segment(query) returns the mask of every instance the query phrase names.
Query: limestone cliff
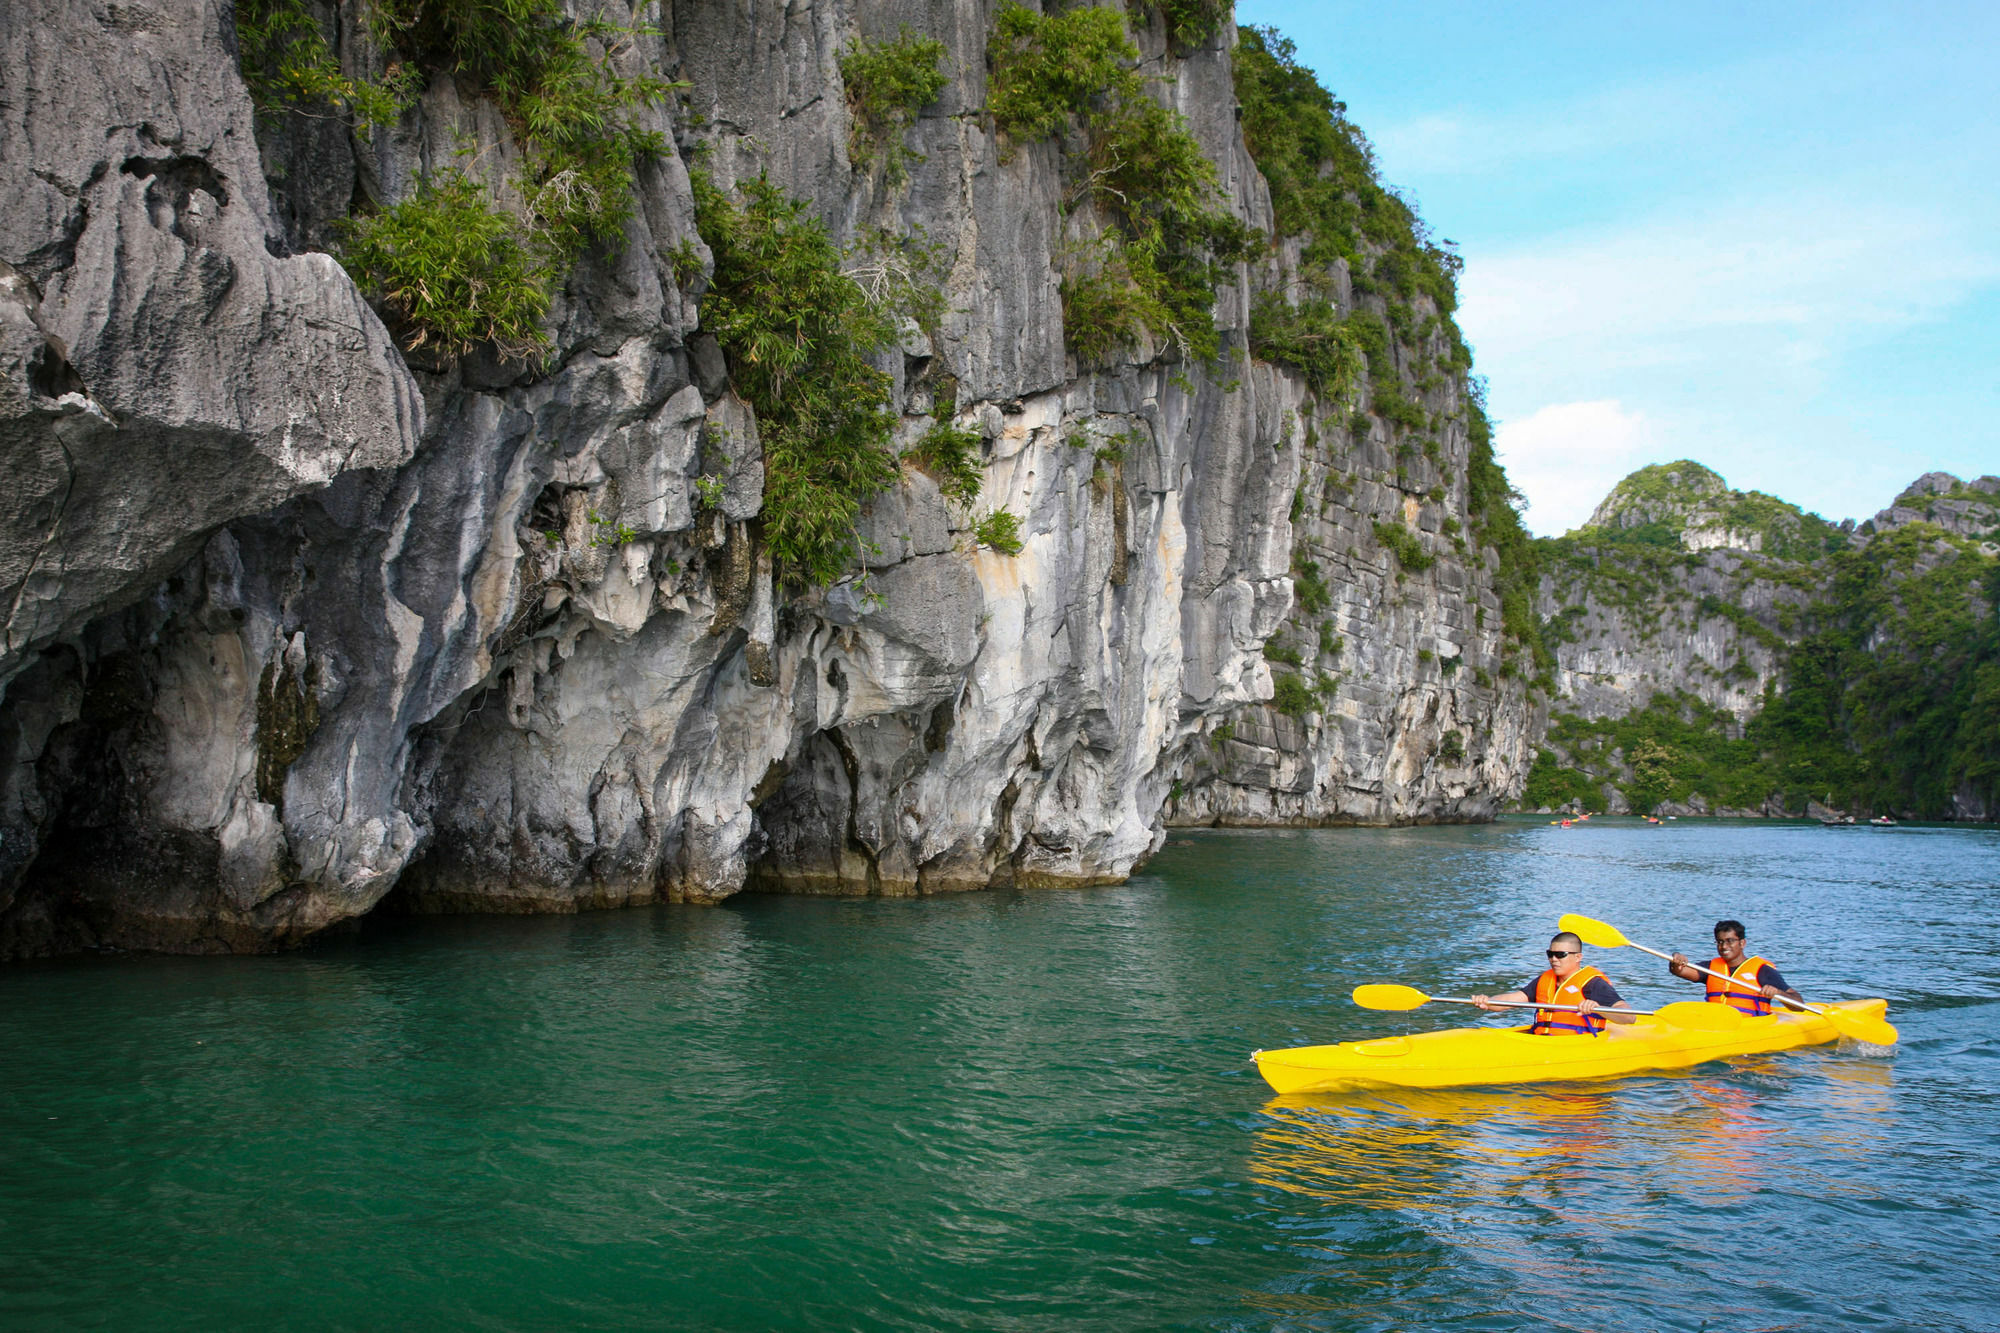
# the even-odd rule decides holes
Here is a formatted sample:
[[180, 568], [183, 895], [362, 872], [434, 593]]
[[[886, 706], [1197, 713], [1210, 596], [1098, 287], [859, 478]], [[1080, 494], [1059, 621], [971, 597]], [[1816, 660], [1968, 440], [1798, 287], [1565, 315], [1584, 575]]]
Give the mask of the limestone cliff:
[[[1421, 377], [1445, 354], [1441, 332], [1433, 344], [1403, 348], [1396, 375], [1421, 405], [1425, 419], [1416, 430], [1364, 408], [1339, 413], [1323, 402], [1303, 405], [1295, 433], [1280, 446], [1299, 455], [1302, 470], [1292, 507], [1294, 598], [1285, 622], [1264, 647], [1277, 675], [1276, 697], [1218, 712], [1185, 760], [1166, 816], [1173, 823], [1249, 825], [1388, 824], [1489, 818], [1518, 786], [1544, 719], [1529, 699], [1530, 656], [1506, 636], [1496, 577], [1501, 552], [1482, 540], [1473, 504], [1473, 404], [1462, 375]], [[1360, 308], [1382, 308], [1380, 297], [1362, 296]], [[1418, 318], [1435, 321], [1438, 312], [1419, 307]]]
[[[222, 1], [26, 0], [0, 13], [0, 172], [15, 204], [0, 223], [0, 453], [14, 478], [0, 529], [0, 955], [100, 946], [216, 951], [274, 947], [393, 901], [411, 910], [544, 910], [723, 897], [748, 887], [859, 894], [1117, 880], [1151, 852], [1172, 818], [1395, 821], [1486, 816], [1520, 779], [1532, 718], [1502, 645], [1494, 553], [1475, 535], [1465, 368], [1414, 355], [1456, 343], [1444, 310], [1369, 367], [1406, 383], [1423, 418], [1390, 429], [1375, 395], [1353, 400], [1248, 352], [1253, 297], [1300, 274], [1299, 242], [1213, 262], [1215, 358], [1158, 335], [1082, 359], [1063, 307], [1076, 256], [1114, 223], [1077, 188], [1091, 150], [1075, 136], [1011, 141], [986, 110], [994, 8], [980, 0], [648, 5], [584, 27], [590, 61], [632, 86], [673, 88], [633, 102], [630, 207], [557, 274], [534, 357], [478, 340], [461, 354], [411, 333], [409, 301], [371, 306], [336, 259], [355, 217], [382, 216], [454, 179], [524, 217], [551, 213], [520, 181], [590, 196], [586, 173], [533, 175], [551, 151], [463, 65], [418, 61], [345, 5], [261, 7], [326, 48], [344, 80], [407, 88], [408, 102], [380, 119], [254, 105], [237, 67], [244, 15]], [[941, 302], [877, 357], [903, 465], [854, 521], [858, 559], [828, 584], [787, 576], [768, 537], [766, 422], [738, 390], [744, 368], [702, 323], [715, 259], [697, 224], [691, 161], [726, 195], [766, 178], [856, 256], [881, 239], [927, 246]], [[1176, 111], [1216, 174], [1222, 219], [1249, 235], [1283, 233], [1236, 120], [1229, 23], [1202, 33], [1136, 7], [1129, 22], [1147, 95]], [[942, 43], [942, 87], [874, 153], [841, 70], [845, 52], [910, 31]], [[912, 450], [940, 422], [976, 441], [977, 504], [950, 498]], [[1323, 678], [1275, 711], [1269, 654], [1312, 651]], [[1019, 520], [1018, 552], [981, 524], [1000, 509]], [[1344, 312], [1386, 299], [1343, 289]]]

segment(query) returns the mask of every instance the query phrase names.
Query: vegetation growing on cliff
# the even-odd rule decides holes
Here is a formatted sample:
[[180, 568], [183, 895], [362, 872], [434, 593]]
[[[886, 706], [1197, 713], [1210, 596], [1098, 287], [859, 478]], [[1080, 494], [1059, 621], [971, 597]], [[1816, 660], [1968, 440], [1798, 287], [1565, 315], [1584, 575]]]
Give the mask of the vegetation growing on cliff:
[[[1531, 804], [1556, 804], [1557, 793], [1609, 780], [1639, 809], [1696, 791], [1715, 804], [1755, 808], [1774, 795], [1795, 814], [1812, 798], [1840, 807], [1950, 818], [1962, 797], [1971, 808], [2000, 806], [2000, 562], [1978, 543], [1923, 522], [1906, 523], [1850, 546], [1840, 530], [1771, 497], [1731, 491], [1709, 470], [1684, 462], [1635, 473], [1599, 511], [1607, 523], [1539, 544], [1560, 598], [1578, 613], [1586, 599], [1648, 635], [1661, 630], [1661, 609], [1677, 607], [1689, 621], [1720, 619], [1773, 654], [1779, 665], [1758, 712], [1744, 728], [1688, 697], [1655, 702], [1625, 718], [1591, 723], [1560, 716], [1549, 737], [1571, 764], [1541, 763], [1523, 799]], [[1679, 534], [1684, 524], [1728, 523], [1742, 537], [1761, 532], [1767, 554], [1683, 552]], [[1732, 594], [1697, 593], [1691, 572], [1707, 581], [1719, 576], [1738, 589], [1760, 581], [1785, 592], [1773, 615], [1755, 616]], [[1572, 637], [1574, 616], [1559, 613], [1546, 629], [1552, 640]], [[1670, 545], [1648, 535], [1655, 526], [1671, 534]], [[1739, 660], [1726, 675], [1749, 670]]]
[[1363, 359], [1363, 340], [1330, 300], [1312, 295], [1294, 304], [1275, 292], [1263, 292], [1254, 299], [1249, 333], [1252, 350], [1259, 357], [1299, 370], [1317, 395], [1333, 403], [1348, 401], [1357, 386]]
[[1574, 797], [1587, 809], [1605, 808], [1599, 782], [1610, 779], [1636, 811], [1649, 811], [1664, 801], [1686, 802], [1697, 793], [1711, 805], [1756, 810], [1775, 789], [1775, 768], [1727, 711], [1712, 708], [1690, 693], [1655, 693], [1648, 706], [1614, 720], [1590, 721], [1562, 712], [1552, 717], [1548, 738], [1550, 745], [1570, 755], [1575, 766], [1565, 766], [1547, 749], [1538, 757], [1522, 801], [1531, 808], [1560, 806]]
[[334, 48], [303, 0], [236, 0], [235, 23], [240, 67], [253, 100], [261, 112], [273, 113], [288, 108], [311, 114], [334, 114], [344, 117], [360, 132], [397, 121], [414, 92], [411, 69], [393, 67], [388, 78], [378, 81], [344, 75]]
[[983, 482], [981, 455], [982, 438], [976, 433], [956, 426], [947, 420], [940, 419], [933, 424], [904, 455], [934, 479], [945, 497], [961, 504], [969, 504], [977, 497]]
[[[1411, 304], [1419, 294], [1428, 295], [1439, 313], [1428, 326], [1446, 329], [1458, 370], [1471, 363], [1452, 321], [1460, 260], [1446, 248], [1433, 244], [1416, 213], [1378, 181], [1372, 150], [1339, 103], [1310, 70], [1296, 63], [1294, 44], [1267, 29], [1241, 28], [1234, 60], [1245, 141], [1269, 185], [1280, 234], [1304, 237], [1302, 290], [1260, 294], [1253, 310], [1250, 342], [1255, 355], [1300, 369], [1320, 395], [1339, 403], [1350, 395], [1365, 361], [1373, 414], [1409, 432], [1428, 426], [1427, 414], [1407, 396], [1395, 349], [1422, 343], [1421, 322]], [[1382, 294], [1382, 314], [1358, 308], [1343, 316], [1334, 302], [1334, 267], [1345, 263], [1355, 295]]]
[[942, 66], [948, 54], [943, 42], [916, 34], [905, 24], [896, 40], [881, 42], [859, 39], [842, 54], [839, 65], [856, 131], [850, 141], [850, 158], [858, 165], [867, 165], [880, 150], [891, 182], [900, 181], [906, 173], [905, 162], [911, 155], [904, 145], [903, 135], [914, 124], [917, 113], [936, 99], [950, 80]]
[[[667, 147], [660, 132], [639, 126], [635, 113], [663, 98], [673, 85], [656, 78], [622, 76], [613, 57], [637, 30], [599, 18], [573, 20], [558, 0], [378, 0], [367, 12], [372, 38], [392, 53], [390, 78], [378, 83], [342, 78], [325, 35], [299, 0], [245, 0], [236, 13], [245, 79], [266, 105], [323, 102], [345, 109], [358, 130], [396, 118], [421, 71], [447, 72], [496, 101], [522, 144], [522, 165], [510, 184], [526, 206], [519, 216], [461, 169], [422, 181], [414, 194], [389, 208], [351, 221], [340, 256], [359, 284], [391, 308], [406, 346], [461, 351], [490, 340], [506, 355], [527, 356], [547, 344], [539, 324], [555, 285], [591, 243], [616, 243], [632, 213], [635, 164]], [[448, 230], [462, 225], [491, 244], [442, 244]], [[470, 315], [452, 305], [464, 293], [476, 296]]]
[[1450, 314], [1456, 307], [1456, 277], [1463, 264], [1448, 247], [1434, 243], [1414, 209], [1379, 181], [1373, 151], [1364, 134], [1346, 118], [1346, 109], [1296, 57], [1295, 44], [1269, 28], [1241, 27], [1233, 61], [1245, 141], [1269, 185], [1279, 233], [1306, 237], [1305, 262], [1322, 269], [1344, 258], [1354, 271], [1405, 302], [1418, 294], [1428, 295], [1441, 313]]
[[1690, 459], [1640, 468], [1620, 481], [1594, 514], [1592, 522], [1570, 535], [1574, 539], [1679, 549], [1688, 530], [1726, 530], [1738, 544], [1754, 541], [1762, 554], [1781, 560], [1812, 561], [1842, 548], [1847, 540], [1841, 529], [1797, 506], [1761, 492], [1732, 490], [1720, 475]]
[[1499, 602], [1503, 637], [1528, 657], [1538, 681], [1545, 681], [1555, 662], [1544, 640], [1534, 604], [1540, 576], [1540, 563], [1533, 543], [1520, 518], [1520, 495], [1508, 480], [1493, 449], [1491, 423], [1485, 412], [1483, 387], [1475, 381], [1468, 408], [1467, 508], [1479, 546], [1495, 550], [1494, 590]]
[[[1448, 244], [1436, 242], [1408, 204], [1380, 182], [1372, 149], [1339, 102], [1297, 58], [1294, 44], [1270, 29], [1242, 27], [1233, 58], [1245, 141], [1269, 185], [1279, 233], [1303, 238], [1301, 290], [1260, 294], [1253, 306], [1250, 340], [1255, 355], [1298, 369], [1329, 407], [1345, 404], [1366, 372], [1367, 410], [1355, 410], [1350, 429], [1361, 437], [1377, 418], [1400, 434], [1399, 484], [1419, 455], [1442, 461], [1435, 434], [1443, 419], [1429, 413], [1419, 396], [1470, 369], [1471, 358], [1453, 319], [1461, 261]], [[1534, 609], [1539, 562], [1518, 512], [1519, 501], [1496, 457], [1477, 383], [1468, 385], [1462, 403], [1467, 440], [1466, 515], [1478, 546], [1497, 552], [1494, 576], [1505, 642], [1542, 683], [1552, 665]], [[1426, 569], [1435, 558], [1402, 523], [1378, 522], [1375, 533], [1406, 571]], [[1344, 266], [1356, 305], [1342, 315], [1337, 270]], [[1458, 521], [1452, 517], [1445, 533], [1457, 539]]]
[[1912, 523], [1876, 537], [1865, 546], [1835, 555], [1830, 603], [1821, 616], [1822, 627], [1800, 639], [1785, 661], [1782, 689], [1771, 690], [1750, 734], [1775, 755], [1784, 790], [1863, 808], [1904, 810], [1937, 818], [1951, 814], [1954, 794], [1963, 790], [1990, 809], [2000, 806], [2000, 560], [1928, 523]]
[[714, 254], [714, 271], [702, 318], [727, 355], [734, 385], [756, 412], [765, 453], [764, 538], [789, 578], [800, 583], [827, 584], [842, 576], [857, 550], [856, 519], [861, 502], [883, 489], [896, 476], [890, 379], [870, 359], [895, 340], [896, 326], [891, 314], [842, 271], [842, 255], [816, 218], [764, 177], [745, 185], [740, 205], [698, 171], [691, 173], [698, 229]]
[[486, 189], [457, 172], [424, 181], [414, 195], [351, 228], [342, 259], [358, 276], [363, 274], [402, 331], [406, 346], [458, 357], [479, 343], [491, 343], [503, 358], [529, 358], [546, 343], [542, 325], [550, 303], [548, 256], [526, 242], [512, 216], [494, 207]]
[[1139, 58], [1118, 11], [1088, 7], [1045, 16], [1012, 2], [1002, 7], [989, 46], [989, 109], [1002, 132], [1019, 144], [1048, 137], [1079, 123], [1088, 137], [1087, 171], [1074, 186], [1072, 200], [1095, 204], [1112, 224], [1097, 243], [1071, 252], [1062, 283], [1066, 336], [1081, 359], [1094, 361], [1149, 336], [1201, 359], [1214, 359], [1221, 345], [1212, 317], [1216, 288], [1228, 268], [1255, 252], [1258, 235], [1227, 211], [1215, 171], [1179, 114], [1152, 100], [1131, 64]]
[[987, 52], [991, 71], [987, 105], [999, 129], [1020, 143], [1030, 142], [1060, 133], [1076, 118], [1089, 114], [1096, 100], [1112, 93], [1137, 91], [1138, 77], [1127, 68], [1139, 55], [1127, 36], [1123, 18], [1113, 10], [1086, 6], [1063, 13], [1043, 15], [1011, 1], [1001, 7]]
[[1380, 544], [1394, 555], [1399, 566], [1408, 572], [1422, 572], [1431, 568], [1435, 561], [1434, 556], [1426, 550], [1417, 535], [1402, 524], [1394, 521], [1378, 521], [1373, 526], [1374, 535]]
[[560, 0], [375, 0], [376, 28], [423, 68], [446, 71], [491, 94], [523, 141], [524, 163], [515, 184], [528, 203], [530, 238], [566, 266], [592, 241], [616, 241], [632, 211], [635, 161], [666, 150], [663, 134], [637, 125], [634, 113], [663, 99], [674, 86], [659, 78], [622, 76], [615, 55], [638, 31], [600, 18], [572, 20]]
[[1169, 43], [1181, 55], [1205, 44], [1216, 35], [1230, 12], [1229, 0], [1127, 0], [1128, 9], [1133, 12], [1149, 9], [1158, 11], [1163, 21]]
[[1010, 557], [1018, 555], [1023, 548], [1018, 517], [1009, 510], [1002, 508], [990, 512], [982, 517], [974, 527], [974, 537], [977, 542]]
[[1288, 672], [1280, 672], [1273, 675], [1274, 692], [1272, 706], [1275, 710], [1292, 717], [1303, 718], [1315, 710], [1317, 699], [1312, 689], [1301, 676]]

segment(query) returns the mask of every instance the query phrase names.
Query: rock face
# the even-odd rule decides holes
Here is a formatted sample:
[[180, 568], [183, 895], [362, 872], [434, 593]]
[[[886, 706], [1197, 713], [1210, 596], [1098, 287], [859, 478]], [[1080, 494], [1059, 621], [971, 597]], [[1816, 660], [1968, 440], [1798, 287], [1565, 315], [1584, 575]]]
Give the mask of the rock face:
[[2000, 477], [1986, 475], [1965, 483], [1947, 472], [1929, 472], [1918, 478], [1888, 507], [1863, 524], [1857, 533], [1862, 540], [1915, 523], [1928, 523], [1950, 533], [1992, 544], [2000, 544]]
[[1524, 680], [1508, 657], [1493, 577], [1499, 555], [1469, 539], [1465, 384], [1458, 376], [1418, 391], [1411, 366], [1398, 367], [1438, 430], [1426, 451], [1374, 411], [1336, 412], [1298, 394], [1285, 405], [1291, 427], [1275, 465], [1297, 456], [1302, 471], [1292, 504], [1296, 595], [1283, 625], [1265, 648], [1282, 687], [1278, 698], [1217, 713], [1181, 765], [1166, 815], [1171, 823], [1249, 825], [1388, 824], [1487, 819], [1520, 784], [1540, 729]]
[[1776, 679], [1786, 652], [1825, 583], [1825, 571], [1793, 562], [1768, 561], [1724, 548], [1693, 551], [1663, 561], [1651, 552], [1581, 547], [1548, 561], [1543, 575], [1541, 605], [1548, 620], [1558, 707], [1592, 719], [1617, 717], [1648, 705], [1656, 693], [1686, 693], [1745, 722], [1761, 707], [1766, 687]]
[[[15, 482], [0, 500], [0, 956], [102, 946], [225, 952], [279, 946], [389, 901], [409, 910], [562, 910], [766, 889], [858, 895], [1117, 880], [1151, 852], [1172, 818], [1297, 822], [1485, 817], [1518, 781], [1532, 723], [1520, 685], [1498, 679], [1497, 604], [1479, 555], [1449, 535], [1466, 505], [1462, 424], [1419, 460], [1312, 402], [1297, 375], [1243, 357], [1251, 272], [1223, 286], [1217, 320], [1240, 372], [1224, 378], [1148, 354], [1083, 374], [1066, 352], [1057, 277], [1065, 214], [1054, 144], [1005, 149], [983, 115], [986, 3], [753, 3], [677, 4], [606, 59], [689, 87], [644, 123], [679, 146], [644, 163], [623, 245], [590, 251], [555, 296], [545, 363], [404, 356], [326, 247], [351, 209], [392, 205], [455, 153], [499, 181], [522, 151], [491, 102], [439, 75], [397, 125], [363, 135], [312, 117], [256, 118], [235, 65], [228, 5], [19, 3], [0, 11], [0, 165], [14, 203], [0, 221], [0, 454]], [[759, 523], [765, 473], [757, 423], [700, 323], [702, 244], [683, 158], [698, 139], [722, 188], [765, 174], [813, 208], [837, 239], [918, 228], [945, 248], [947, 314], [886, 359], [907, 444], [943, 410], [982, 439], [982, 510], [1004, 507], [1022, 519], [1018, 556], [977, 544], [968, 512], [912, 467], [863, 514], [864, 569], [808, 594], [777, 581]], [[837, 59], [855, 36], [892, 37], [905, 23], [946, 43], [951, 81], [910, 130], [907, 180], [854, 165]], [[1154, 20], [1140, 44], [1219, 173], [1234, 215], [1268, 228], [1270, 204], [1234, 123], [1227, 36], [1178, 57]], [[1317, 639], [1324, 620], [1340, 642], [1316, 718], [1273, 710], [1267, 641]], [[1435, 563], [1400, 574], [1382, 525], [1399, 524]], [[373, 59], [351, 22], [332, 27], [349, 69]], [[1293, 579], [1307, 560], [1327, 602], [1296, 611]], [[1464, 391], [1462, 375], [1424, 392], [1449, 417]]]
[[[276, 871], [275, 806], [258, 796], [255, 765], [259, 681], [290, 643], [233, 598], [242, 574], [227, 523], [413, 457], [425, 425], [418, 387], [380, 323], [330, 256], [286, 254], [269, 212], [248, 99], [225, 42], [226, 6], [27, 3], [0, 12], [0, 175], [10, 202], [0, 221], [0, 449], [10, 482], [0, 503], [0, 686], [6, 689], [0, 808], [0, 908], [35, 920], [19, 928], [26, 947], [40, 947], [56, 896], [70, 895], [80, 919], [99, 910], [159, 917], [163, 943], [192, 946], [203, 931], [247, 942], [298, 916], [322, 922]], [[74, 856], [105, 878], [79, 886], [59, 866]], [[25, 875], [52, 886], [15, 902]]]

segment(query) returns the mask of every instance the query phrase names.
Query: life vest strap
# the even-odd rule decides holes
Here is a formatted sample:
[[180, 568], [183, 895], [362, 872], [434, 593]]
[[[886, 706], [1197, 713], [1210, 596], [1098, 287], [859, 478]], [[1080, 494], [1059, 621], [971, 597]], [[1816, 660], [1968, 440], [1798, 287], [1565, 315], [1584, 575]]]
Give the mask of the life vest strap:
[[1766, 963], [1760, 956], [1751, 956], [1733, 970], [1721, 957], [1711, 958], [1709, 965], [1710, 971], [1728, 974], [1732, 981], [1726, 982], [1715, 976], [1706, 977], [1706, 997], [1709, 1002], [1720, 1002], [1750, 1016], [1766, 1016], [1772, 1012], [1772, 1003], [1762, 992], [1761, 984], [1757, 979]]
[[[1604, 978], [1604, 974], [1593, 966], [1585, 965], [1572, 974], [1569, 980], [1558, 982], [1552, 969], [1545, 970], [1536, 980], [1533, 999], [1539, 1005], [1562, 1003], [1565, 992], [1574, 992], [1573, 1001], [1580, 1001], [1583, 997], [1583, 988], [1591, 980]], [[1531, 1031], [1543, 1035], [1564, 1032], [1600, 1036], [1609, 1021], [1599, 1016], [1538, 1009]]]

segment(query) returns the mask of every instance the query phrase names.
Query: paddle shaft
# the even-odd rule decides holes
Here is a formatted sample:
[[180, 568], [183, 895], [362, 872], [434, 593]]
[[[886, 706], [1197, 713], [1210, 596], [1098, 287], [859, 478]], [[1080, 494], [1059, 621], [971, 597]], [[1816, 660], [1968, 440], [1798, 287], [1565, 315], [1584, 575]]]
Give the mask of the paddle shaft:
[[[1584, 1012], [1580, 1007], [1526, 1002], [1510, 1002], [1488, 1001], [1494, 1008], [1529, 1009], [1539, 1009], [1559, 1012], [1576, 1013]], [[1601, 1014], [1625, 1014], [1651, 1016], [1657, 1011], [1646, 1011], [1601, 1007], [1590, 1012]], [[1428, 1001], [1477, 1005], [1478, 1002], [1468, 998], [1429, 996]]]
[[[1709, 977], [1722, 980], [1727, 984], [1741, 987], [1753, 993], [1761, 994], [1761, 988], [1729, 975], [1689, 961], [1685, 965]], [[1823, 1017], [1828, 1017], [1823, 1009], [1782, 995], [1769, 998], [1788, 1006]], [[1627, 945], [1672, 963], [1672, 955], [1628, 940]]]

